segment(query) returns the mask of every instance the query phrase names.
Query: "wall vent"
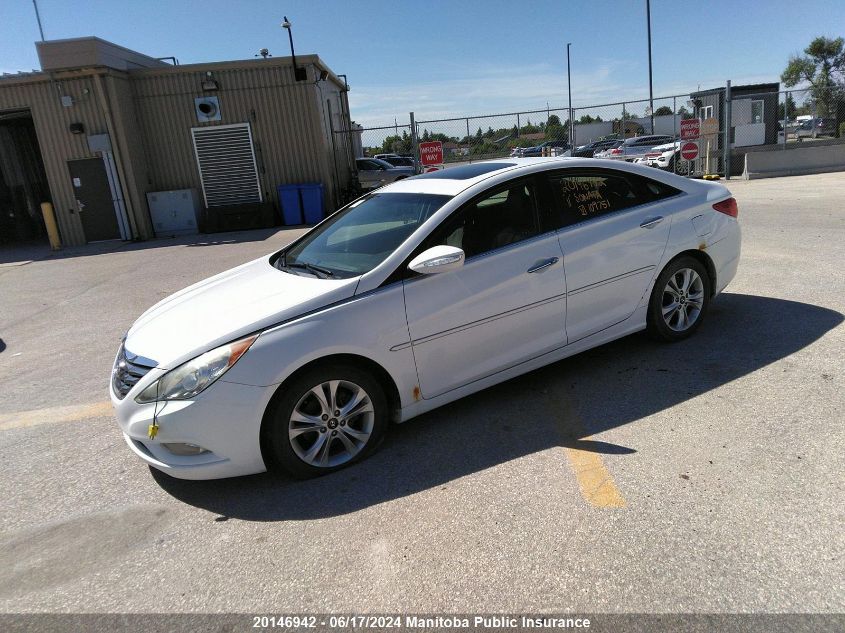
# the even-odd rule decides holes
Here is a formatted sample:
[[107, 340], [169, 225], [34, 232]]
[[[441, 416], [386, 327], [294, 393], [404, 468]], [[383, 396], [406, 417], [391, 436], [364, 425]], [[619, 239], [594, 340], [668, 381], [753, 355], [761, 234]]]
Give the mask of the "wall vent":
[[249, 123], [197, 128], [192, 128], [193, 141], [206, 207], [213, 207], [261, 202], [262, 198]]

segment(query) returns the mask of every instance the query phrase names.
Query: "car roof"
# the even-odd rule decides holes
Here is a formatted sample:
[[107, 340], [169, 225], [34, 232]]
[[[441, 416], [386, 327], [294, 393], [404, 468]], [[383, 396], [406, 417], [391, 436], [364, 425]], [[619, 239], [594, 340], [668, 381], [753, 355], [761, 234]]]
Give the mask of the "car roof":
[[463, 191], [488, 179], [493, 179], [506, 173], [509, 178], [555, 168], [586, 168], [591, 169], [600, 168], [631, 172], [648, 176], [656, 180], [661, 180], [661, 174], [657, 174], [653, 168], [640, 168], [624, 161], [605, 160], [592, 158], [562, 157], [539, 157], [537, 158], [506, 158], [478, 162], [470, 165], [487, 165], [500, 164], [501, 166], [472, 177], [453, 179], [446, 176], [451, 168], [458, 171], [461, 167], [452, 167], [436, 172], [437, 177], [427, 177], [423, 175], [404, 179], [385, 186], [377, 191], [387, 193], [425, 193], [455, 196]]

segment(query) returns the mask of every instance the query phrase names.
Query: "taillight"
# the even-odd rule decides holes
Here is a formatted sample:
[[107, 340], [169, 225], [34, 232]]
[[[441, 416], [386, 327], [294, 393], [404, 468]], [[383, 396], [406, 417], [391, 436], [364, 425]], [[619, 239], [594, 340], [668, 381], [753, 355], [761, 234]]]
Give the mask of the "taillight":
[[713, 209], [734, 218], [738, 218], [738, 207], [735, 198], [731, 197], [713, 205]]
[[610, 154], [617, 155], [622, 154], [623, 152], [623, 150], [616, 148], [610, 150]]

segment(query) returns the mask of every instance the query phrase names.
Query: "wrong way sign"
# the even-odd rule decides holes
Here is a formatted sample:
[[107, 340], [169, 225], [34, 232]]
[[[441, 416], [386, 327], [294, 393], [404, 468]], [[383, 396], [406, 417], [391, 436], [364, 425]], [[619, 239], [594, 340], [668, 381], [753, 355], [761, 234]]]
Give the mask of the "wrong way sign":
[[419, 144], [420, 160], [421, 164], [425, 166], [430, 165], [438, 165], [443, 163], [443, 156], [442, 141], [430, 141], [428, 142], [423, 142]]
[[693, 142], [685, 142], [681, 147], [681, 157], [685, 160], [693, 160], [697, 158], [699, 153], [699, 148], [697, 143]]
[[698, 118], [694, 118], [680, 121], [680, 138], [684, 140], [698, 139], [700, 135], [700, 122]]

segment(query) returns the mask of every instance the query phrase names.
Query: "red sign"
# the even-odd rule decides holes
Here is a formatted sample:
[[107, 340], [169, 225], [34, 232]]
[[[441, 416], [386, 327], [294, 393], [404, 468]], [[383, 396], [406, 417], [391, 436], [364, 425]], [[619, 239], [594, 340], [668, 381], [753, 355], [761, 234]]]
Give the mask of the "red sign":
[[420, 158], [421, 165], [438, 165], [443, 163], [443, 156], [442, 141], [431, 141], [429, 142], [423, 142], [419, 144]]
[[681, 157], [685, 160], [693, 160], [697, 158], [699, 151], [698, 144], [694, 142], [686, 142], [681, 147]]
[[680, 136], [681, 140], [685, 140], [696, 139], [700, 137], [700, 121], [696, 118], [693, 118], [680, 121]]

